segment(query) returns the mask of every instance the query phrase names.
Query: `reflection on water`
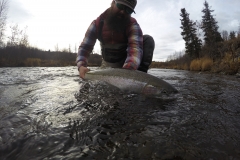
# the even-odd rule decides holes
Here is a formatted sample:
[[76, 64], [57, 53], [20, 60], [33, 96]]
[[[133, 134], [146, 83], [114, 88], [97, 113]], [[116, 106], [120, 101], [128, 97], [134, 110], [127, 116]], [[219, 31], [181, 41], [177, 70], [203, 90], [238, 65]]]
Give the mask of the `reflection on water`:
[[221, 75], [201, 74], [183, 71], [156, 69], [151, 69], [149, 73], [165, 80], [179, 90], [178, 94], [173, 97], [163, 98], [152, 98], [130, 93], [123, 93], [119, 89], [102, 82], [88, 82], [80, 80], [75, 67], [44, 68], [0, 68], [0, 159], [179, 159], [240, 159], [240, 123], [240, 106], [240, 80], [235, 77], [230, 77]]

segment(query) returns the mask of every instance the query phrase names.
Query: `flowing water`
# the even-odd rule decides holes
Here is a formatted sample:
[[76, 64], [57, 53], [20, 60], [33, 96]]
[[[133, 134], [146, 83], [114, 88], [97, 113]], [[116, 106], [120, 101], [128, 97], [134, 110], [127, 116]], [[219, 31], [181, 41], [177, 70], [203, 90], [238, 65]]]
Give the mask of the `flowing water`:
[[149, 73], [168, 82], [178, 89], [180, 93], [163, 98], [147, 97], [128, 92], [123, 92], [114, 87], [102, 82], [87, 82], [79, 79], [76, 67], [66, 67], [52, 68], [36, 67], [34, 68], [0, 68], [0, 159], [36, 160], [41, 159], [47, 160], [68, 159], [172, 159], [180, 160], [185, 159], [200, 159], [219, 160], [223, 159], [236, 160], [240, 158], [240, 79], [234, 76], [230, 76], [162, 69], [150, 69]]

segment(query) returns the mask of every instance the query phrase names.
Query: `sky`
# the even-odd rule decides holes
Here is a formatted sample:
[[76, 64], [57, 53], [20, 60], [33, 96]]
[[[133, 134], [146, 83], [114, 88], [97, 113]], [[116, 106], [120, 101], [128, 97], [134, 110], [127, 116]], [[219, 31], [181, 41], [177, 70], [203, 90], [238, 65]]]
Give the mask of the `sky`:
[[[73, 52], [78, 48], [84, 37], [86, 31], [91, 22], [97, 18], [100, 14], [110, 7], [112, 0], [8, 0], [9, 2], [7, 25], [7, 34], [10, 34], [10, 26], [17, 24], [21, 30], [27, 27], [27, 33], [30, 45], [39, 49], [55, 51], [57, 45], [59, 49], [67, 49], [70, 47]], [[184, 7], [189, 14], [189, 18], [194, 21], [202, 19], [203, 14], [202, 12], [204, 0], [138, 0], [135, 10], [136, 14], [132, 14], [139, 24], [144, 34], [151, 35], [155, 41], [155, 48], [153, 58], [154, 61], [165, 61], [168, 57], [176, 52], [184, 51], [185, 46], [184, 41], [182, 38], [181, 33], [180, 10]], [[207, 0], [208, 3], [212, 10], [214, 10], [213, 14], [219, 26], [219, 33], [223, 30], [229, 31], [238, 31], [240, 23], [240, 0]], [[94, 52], [100, 54], [100, 48], [98, 40], [94, 48]]]

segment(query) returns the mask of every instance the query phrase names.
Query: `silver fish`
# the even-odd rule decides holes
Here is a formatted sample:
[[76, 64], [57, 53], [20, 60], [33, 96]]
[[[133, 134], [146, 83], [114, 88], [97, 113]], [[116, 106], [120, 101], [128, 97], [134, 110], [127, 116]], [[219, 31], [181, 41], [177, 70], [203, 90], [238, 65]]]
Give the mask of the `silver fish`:
[[155, 95], [155, 96], [163, 94], [170, 94], [179, 92], [175, 89], [175, 88], [165, 81], [158, 78], [154, 76], [140, 71], [134, 70], [123, 69], [115, 68], [109, 68], [105, 69], [101, 69], [93, 71], [87, 72], [85, 75], [85, 79], [88, 80], [95, 80], [104, 81], [124, 91], [129, 91], [134, 93], [138, 93], [148, 95]]

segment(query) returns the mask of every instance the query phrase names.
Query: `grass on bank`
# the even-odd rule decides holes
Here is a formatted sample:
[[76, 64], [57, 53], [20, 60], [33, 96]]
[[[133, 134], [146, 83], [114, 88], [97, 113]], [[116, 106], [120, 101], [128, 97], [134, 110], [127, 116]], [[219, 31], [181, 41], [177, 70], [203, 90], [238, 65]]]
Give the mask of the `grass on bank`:
[[231, 53], [227, 53], [222, 59], [219, 59], [213, 62], [212, 58], [206, 57], [198, 59], [195, 59], [191, 61], [186, 59], [184, 60], [175, 60], [167, 62], [153, 62], [150, 67], [151, 68], [157, 68], [176, 69], [182, 70], [197, 71], [206, 71], [214, 73], [220, 73], [224, 74], [233, 75], [237, 73], [240, 73], [240, 57], [235, 57], [234, 60]]
[[193, 71], [210, 71], [213, 65], [213, 63], [212, 59], [211, 59], [207, 57], [203, 57], [205, 58], [196, 59], [192, 60], [190, 64], [190, 70]]
[[220, 61], [216, 62], [214, 66], [212, 67], [211, 71], [217, 73], [223, 73], [231, 75], [235, 74], [239, 72], [240, 72], [240, 57], [237, 58], [233, 60], [231, 54], [226, 54], [224, 58]]
[[238, 73], [238, 71], [240, 68], [240, 58], [238, 58], [233, 61], [232, 58], [231, 54], [226, 54], [223, 59], [219, 60], [215, 62], [211, 61], [213, 60], [207, 57], [192, 60], [190, 64], [190, 70], [193, 71], [210, 71], [216, 73], [222, 73], [232, 75]]

